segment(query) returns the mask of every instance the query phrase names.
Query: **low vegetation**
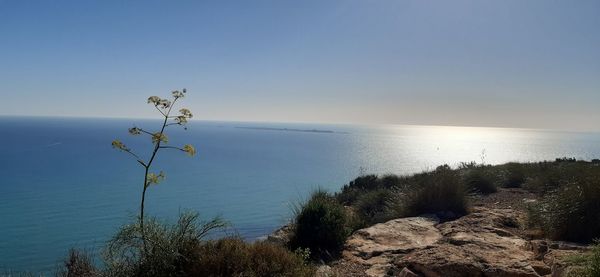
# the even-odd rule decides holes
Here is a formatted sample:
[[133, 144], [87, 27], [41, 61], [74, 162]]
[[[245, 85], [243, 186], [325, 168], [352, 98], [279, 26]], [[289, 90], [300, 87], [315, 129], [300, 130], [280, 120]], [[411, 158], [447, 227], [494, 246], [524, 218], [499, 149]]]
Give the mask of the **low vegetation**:
[[388, 175], [381, 177], [373, 175], [361, 176], [343, 187], [340, 193], [336, 194], [336, 198], [341, 204], [353, 207], [363, 227], [395, 218], [411, 216], [427, 213], [437, 214], [442, 217], [450, 217], [462, 215], [467, 212], [468, 205], [466, 197], [468, 188], [461, 179], [460, 173], [446, 165], [439, 167], [433, 171], [421, 173], [410, 176], [398, 176]]
[[567, 270], [565, 276], [570, 277], [600, 277], [600, 242], [597, 241], [593, 244], [590, 252], [578, 255], [567, 257], [566, 262], [570, 266]]
[[497, 187], [494, 183], [494, 178], [491, 174], [491, 168], [488, 166], [478, 166], [476, 165], [465, 169], [464, 184], [468, 192], [486, 194], [497, 192]]
[[75, 249], [71, 249], [67, 257], [64, 261], [61, 267], [58, 268], [56, 275], [58, 277], [86, 277], [99, 276], [99, 272], [96, 268], [93, 263], [93, 258], [91, 254], [84, 251], [77, 250]]
[[183, 213], [176, 224], [167, 224], [151, 218], [147, 218], [144, 231], [146, 244], [145, 249], [142, 239], [139, 221], [122, 227], [109, 242], [101, 258], [103, 263], [101, 267], [94, 267], [91, 256], [75, 250], [71, 251], [57, 275], [63, 277], [69, 277], [170, 276], [212, 276], [216, 277], [237, 276], [265, 277], [270, 276], [312, 276], [315, 268], [307, 263], [301, 252], [295, 253], [282, 246], [264, 242], [248, 243], [237, 237], [227, 236], [217, 240], [203, 240], [212, 231], [221, 229], [226, 225], [218, 218], [207, 222], [199, 222], [197, 213]]
[[314, 276], [314, 267], [308, 265], [302, 253], [298, 252], [294, 253], [281, 246], [266, 242], [247, 243], [239, 238], [229, 237], [213, 241], [209, 241], [200, 245], [197, 250], [198, 256], [196, 260], [189, 269], [186, 276], [257, 276], [287, 276], [310, 277]]
[[[292, 247], [307, 247], [316, 253], [322, 253], [325, 237], [329, 236], [336, 239], [326, 239], [335, 242], [327, 248], [327, 255], [336, 256], [332, 253], [341, 247], [342, 239], [354, 230], [399, 217], [416, 216], [422, 214], [435, 214], [442, 220], [450, 220], [468, 213], [469, 209], [469, 195], [494, 193], [501, 187], [507, 189], [521, 188], [539, 195], [539, 201], [528, 205], [529, 226], [548, 238], [587, 243], [600, 236], [600, 163], [580, 161], [572, 158], [561, 158], [554, 161], [530, 163], [509, 163], [495, 166], [472, 163], [464, 163], [454, 170], [445, 164], [432, 171], [407, 176], [385, 175], [381, 176], [373, 175], [360, 176], [342, 187], [341, 191], [335, 194], [334, 198], [323, 192], [317, 192], [296, 218], [297, 237]], [[330, 220], [334, 213], [339, 220]], [[327, 229], [336, 232], [327, 234]], [[341, 228], [342, 222], [345, 222], [345, 228]]]
[[537, 164], [546, 174], [533, 177], [534, 183], [527, 187], [537, 192], [547, 189], [540, 194], [544, 195], [538, 203], [530, 205], [529, 209], [530, 227], [539, 228], [548, 238], [587, 243], [600, 236], [600, 169], [598, 165], [585, 162], [563, 161], [557, 161], [551, 164]]
[[402, 216], [414, 216], [422, 214], [436, 214], [444, 219], [450, 219], [467, 213], [468, 203], [466, 196], [466, 187], [461, 181], [459, 173], [448, 166], [444, 165], [439, 167], [434, 171], [415, 175], [414, 182], [407, 188], [410, 188], [402, 193], [403, 197], [398, 198], [400, 203], [396, 205], [401, 208], [396, 214]]
[[511, 188], [518, 188], [522, 186], [525, 181], [526, 176], [523, 167], [523, 165], [518, 163], [509, 163], [503, 166], [507, 169], [505, 169], [505, 178], [504, 187]]
[[183, 274], [193, 261], [197, 254], [196, 249], [208, 233], [226, 226], [219, 218], [206, 222], [199, 222], [198, 213], [183, 213], [175, 224], [170, 225], [151, 218], [147, 219], [142, 231], [139, 223], [123, 226], [109, 242], [103, 254], [107, 272], [112, 276], [184, 276]]
[[291, 249], [310, 249], [311, 257], [315, 260], [322, 260], [326, 261], [337, 257], [351, 231], [349, 227], [349, 217], [343, 206], [337, 202], [335, 198], [325, 191], [318, 190], [313, 193], [308, 201], [297, 208], [292, 236], [290, 243]]

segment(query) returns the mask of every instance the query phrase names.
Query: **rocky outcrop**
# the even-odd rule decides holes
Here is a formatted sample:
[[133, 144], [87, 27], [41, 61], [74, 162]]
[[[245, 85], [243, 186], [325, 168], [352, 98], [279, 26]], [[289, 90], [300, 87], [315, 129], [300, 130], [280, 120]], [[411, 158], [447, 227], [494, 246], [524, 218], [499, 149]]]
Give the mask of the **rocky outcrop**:
[[470, 214], [453, 221], [440, 223], [436, 217], [427, 216], [397, 219], [356, 231], [347, 241], [342, 259], [366, 266], [365, 276], [421, 276], [432, 277], [475, 276], [514, 277], [557, 276], [564, 267], [557, 258], [583, 251], [585, 247], [573, 244], [543, 241], [528, 241], [517, 234], [518, 229], [517, 214], [513, 209], [504, 209], [476, 207]]
[[424, 249], [431, 246], [439, 241], [443, 237], [435, 225], [439, 224], [439, 219], [433, 215], [428, 217], [417, 217], [397, 219], [356, 231], [347, 241], [343, 255], [346, 259], [366, 265], [370, 266], [367, 273], [374, 276], [383, 275], [391, 269], [391, 264], [398, 255], [408, 254], [417, 249]]
[[265, 238], [264, 239], [268, 242], [276, 244], [283, 246], [285, 246], [289, 243], [292, 231], [293, 231], [293, 225], [291, 224], [286, 224], [273, 232], [273, 233], [269, 235]]

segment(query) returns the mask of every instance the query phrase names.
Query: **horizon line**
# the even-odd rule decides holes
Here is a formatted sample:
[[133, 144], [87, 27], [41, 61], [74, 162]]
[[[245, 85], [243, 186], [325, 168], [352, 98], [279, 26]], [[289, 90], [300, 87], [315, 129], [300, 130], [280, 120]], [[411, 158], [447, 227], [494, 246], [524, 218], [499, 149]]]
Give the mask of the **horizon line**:
[[[502, 129], [530, 130], [535, 131], [554, 131], [563, 132], [586, 133], [600, 133], [600, 130], [584, 129], [567, 129], [545, 128], [521, 127], [497, 126], [454, 125], [447, 125], [403, 123], [363, 123], [341, 122], [322, 122], [300, 121], [276, 121], [254, 120], [237, 120], [215, 119], [194, 119], [189, 122], [199, 121], [197, 122], [219, 122], [236, 123], [279, 124], [308, 124], [331, 125], [365, 126], [363, 127], [372, 126], [386, 126], [390, 127], [394, 126], [415, 127], [436, 127], [459, 128], [479, 128]], [[86, 116], [64, 115], [22, 115], [0, 114], [0, 118], [4, 117], [23, 118], [44, 118], [77, 119], [91, 119], [136, 120], [161, 120], [158, 118], [143, 117], [105, 116]]]

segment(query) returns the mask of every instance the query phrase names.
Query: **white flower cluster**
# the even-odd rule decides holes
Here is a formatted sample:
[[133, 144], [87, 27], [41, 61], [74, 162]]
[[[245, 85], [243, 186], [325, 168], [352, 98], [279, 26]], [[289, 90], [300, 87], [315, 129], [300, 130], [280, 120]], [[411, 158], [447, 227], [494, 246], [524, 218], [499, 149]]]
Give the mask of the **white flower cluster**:
[[153, 104], [158, 107], [165, 109], [169, 108], [171, 105], [171, 101], [170, 101], [166, 99], [161, 99], [160, 97], [156, 96], [150, 96], [147, 101], [149, 104]]

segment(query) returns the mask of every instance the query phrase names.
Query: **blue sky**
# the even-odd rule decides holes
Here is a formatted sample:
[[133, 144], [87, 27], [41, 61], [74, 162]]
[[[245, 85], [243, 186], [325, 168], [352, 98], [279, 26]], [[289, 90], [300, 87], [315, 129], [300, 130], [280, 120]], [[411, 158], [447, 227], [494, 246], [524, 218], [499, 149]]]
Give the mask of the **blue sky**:
[[600, 1], [503, 0], [443, 1], [282, 1], [14, 1], [0, 0], [0, 94], [3, 104], [0, 115], [27, 115], [123, 117], [151, 117], [154, 111], [144, 103], [148, 95], [168, 96], [170, 90], [186, 87], [189, 93], [186, 103], [199, 119], [218, 120], [371, 123], [489, 126], [591, 130], [600, 130]]

